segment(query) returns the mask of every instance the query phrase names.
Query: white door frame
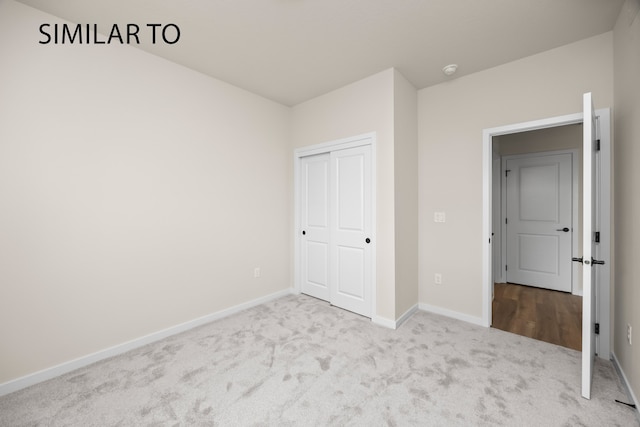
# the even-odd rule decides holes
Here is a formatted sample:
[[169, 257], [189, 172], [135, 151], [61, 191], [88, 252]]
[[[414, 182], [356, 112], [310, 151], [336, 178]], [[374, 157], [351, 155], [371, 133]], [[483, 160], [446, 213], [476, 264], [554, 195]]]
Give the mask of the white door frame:
[[[596, 345], [598, 356], [609, 360], [611, 352], [610, 277], [612, 265], [610, 254], [611, 242], [611, 218], [610, 213], [612, 193], [611, 184], [611, 141], [610, 108], [596, 110], [601, 130], [601, 157], [602, 173], [600, 182], [602, 194], [600, 208], [601, 224], [600, 228], [601, 238], [600, 244], [601, 258], [607, 262], [599, 268], [599, 285], [597, 307], [597, 320], [600, 324], [600, 333]], [[492, 299], [493, 295], [491, 234], [492, 230], [492, 168], [493, 164], [492, 153], [493, 149], [492, 138], [496, 136], [574, 124], [583, 123], [583, 112], [503, 126], [483, 130], [483, 229], [482, 234], [483, 250], [482, 255], [483, 279], [482, 324], [486, 327], [490, 327], [492, 322]]]
[[371, 188], [372, 223], [371, 238], [371, 305], [371, 317], [374, 322], [378, 321], [376, 298], [377, 293], [376, 268], [376, 209], [376, 187], [376, 133], [372, 132], [355, 136], [294, 149], [294, 291], [297, 295], [301, 292], [302, 274], [300, 250], [302, 246], [301, 239], [300, 209], [301, 191], [300, 185], [301, 159], [308, 156], [367, 145], [371, 146], [371, 173], [372, 177]]
[[[572, 232], [571, 247], [572, 257], [578, 256], [578, 236], [580, 232], [577, 228], [579, 222], [578, 207], [578, 185], [579, 177], [577, 164], [579, 151], [578, 149], [567, 149], [563, 150], [557, 150], [540, 152], [509, 155], [501, 156], [501, 208], [500, 221], [501, 227], [500, 234], [501, 240], [500, 244], [501, 252], [501, 280], [506, 283], [507, 274], [505, 268], [507, 261], [507, 226], [504, 220], [506, 216], [507, 204], [507, 179], [505, 175], [507, 161], [513, 159], [518, 159], [550, 155], [565, 154], [571, 154], [572, 168], [571, 176], [572, 200]], [[577, 295], [583, 295], [576, 291], [579, 277], [578, 272], [580, 267], [577, 263], [572, 265], [571, 270], [571, 284], [572, 294]]]

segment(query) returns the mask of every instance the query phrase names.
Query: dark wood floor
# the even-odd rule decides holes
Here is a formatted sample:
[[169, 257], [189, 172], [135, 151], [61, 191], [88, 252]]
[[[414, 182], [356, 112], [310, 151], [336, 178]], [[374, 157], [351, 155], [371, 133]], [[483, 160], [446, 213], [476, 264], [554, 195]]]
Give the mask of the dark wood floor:
[[514, 284], [496, 283], [494, 289], [493, 312], [493, 322], [492, 327], [581, 351], [582, 313], [582, 297], [562, 292]]

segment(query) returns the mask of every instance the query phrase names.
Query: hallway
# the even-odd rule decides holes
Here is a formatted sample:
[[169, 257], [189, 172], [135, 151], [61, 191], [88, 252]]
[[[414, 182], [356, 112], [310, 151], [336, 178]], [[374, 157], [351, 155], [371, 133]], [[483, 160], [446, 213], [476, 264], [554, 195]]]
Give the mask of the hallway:
[[493, 314], [493, 322], [492, 327], [576, 350], [581, 351], [582, 315], [582, 297], [567, 293], [527, 286], [512, 284], [496, 283], [494, 289], [494, 298], [492, 306]]

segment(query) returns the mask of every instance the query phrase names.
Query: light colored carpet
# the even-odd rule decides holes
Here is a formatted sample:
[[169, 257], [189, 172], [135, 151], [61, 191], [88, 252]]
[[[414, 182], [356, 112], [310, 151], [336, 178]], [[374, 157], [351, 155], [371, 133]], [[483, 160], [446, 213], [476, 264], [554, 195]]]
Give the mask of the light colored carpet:
[[294, 426], [345, 426], [473, 426], [492, 425], [523, 426], [639, 426], [633, 410], [613, 401], [627, 399], [610, 362], [600, 360], [596, 366], [592, 400], [580, 398], [580, 353], [551, 344], [422, 312], [416, 313], [396, 331], [373, 325], [369, 320], [303, 295], [285, 297], [0, 398], [0, 426]]

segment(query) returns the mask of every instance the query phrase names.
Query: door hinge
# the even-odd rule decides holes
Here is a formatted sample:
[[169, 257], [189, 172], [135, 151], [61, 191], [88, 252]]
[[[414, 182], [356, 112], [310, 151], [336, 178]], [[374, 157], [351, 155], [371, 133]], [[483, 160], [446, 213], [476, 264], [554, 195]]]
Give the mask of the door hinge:
[[600, 232], [595, 232], [594, 238], [594, 242], [596, 243], [600, 243]]
[[505, 265], [505, 271], [508, 271], [508, 265]]
[[505, 177], [508, 177], [508, 175], [511, 170], [507, 170], [509, 169], [505, 170]]
[[600, 327], [599, 323], [595, 323], [595, 334], [599, 334], [600, 332]]
[[597, 139], [596, 142], [596, 151], [600, 151], [601, 149], [601, 143], [600, 139]]
[[508, 218], [505, 218], [505, 224], [508, 224]]

